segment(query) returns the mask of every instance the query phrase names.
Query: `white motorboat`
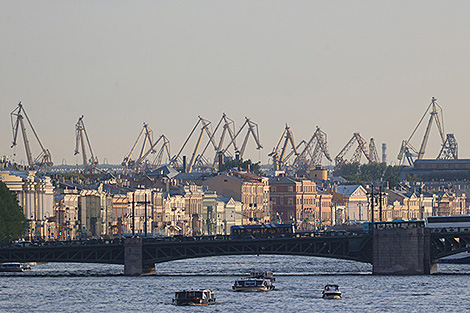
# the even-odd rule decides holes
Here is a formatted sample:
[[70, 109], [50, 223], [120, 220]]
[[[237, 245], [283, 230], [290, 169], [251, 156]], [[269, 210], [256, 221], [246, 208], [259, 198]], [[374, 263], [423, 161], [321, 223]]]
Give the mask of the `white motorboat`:
[[339, 286], [334, 284], [329, 284], [325, 286], [322, 293], [322, 298], [329, 299], [338, 299], [342, 297], [342, 293], [339, 289]]

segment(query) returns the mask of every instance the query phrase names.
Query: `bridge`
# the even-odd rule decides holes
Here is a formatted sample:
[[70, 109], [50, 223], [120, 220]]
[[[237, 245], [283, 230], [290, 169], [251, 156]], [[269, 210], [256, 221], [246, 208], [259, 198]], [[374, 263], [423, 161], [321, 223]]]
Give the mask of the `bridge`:
[[185, 237], [184, 240], [172, 238], [160, 239], [132, 238], [110, 241], [75, 241], [55, 243], [47, 243], [37, 246], [0, 248], [0, 263], [9, 262], [66, 262], [124, 264], [124, 275], [138, 275], [154, 271], [156, 264], [169, 261], [192, 258], [233, 255], [292, 255], [322, 257], [352, 260], [373, 264], [373, 274], [429, 274], [437, 272], [437, 260], [443, 257], [470, 250], [470, 232], [433, 232], [425, 228], [393, 228], [389, 229], [377, 229], [368, 234], [340, 233], [334, 235], [314, 234], [302, 237], [243, 240], [218, 239], [206, 240], [202, 238]]

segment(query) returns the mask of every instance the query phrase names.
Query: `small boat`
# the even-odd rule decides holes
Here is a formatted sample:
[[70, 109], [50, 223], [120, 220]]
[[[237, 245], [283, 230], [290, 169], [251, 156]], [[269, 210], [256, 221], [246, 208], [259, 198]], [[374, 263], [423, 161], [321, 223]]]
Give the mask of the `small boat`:
[[329, 299], [338, 299], [342, 297], [342, 293], [341, 292], [338, 285], [330, 284], [329, 284], [325, 286], [322, 293], [322, 298]]
[[247, 278], [242, 278], [238, 280], [237, 279], [232, 287], [233, 291], [269, 291], [274, 289], [275, 287], [272, 283], [272, 281], [268, 279], [257, 278], [245, 277]]
[[32, 269], [28, 263], [10, 262], [12, 263], [0, 263], [0, 272], [24, 272]]
[[198, 290], [184, 290], [175, 292], [175, 298], [172, 300], [178, 305], [209, 305], [215, 303], [215, 299], [214, 292], [209, 289], [200, 289]]

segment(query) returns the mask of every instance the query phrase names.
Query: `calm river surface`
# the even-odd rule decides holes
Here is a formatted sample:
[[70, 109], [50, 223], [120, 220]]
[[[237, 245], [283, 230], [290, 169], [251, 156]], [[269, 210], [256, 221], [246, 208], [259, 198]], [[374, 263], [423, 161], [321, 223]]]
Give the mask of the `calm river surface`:
[[[0, 273], [0, 312], [278, 312], [463, 312], [470, 312], [470, 265], [439, 264], [439, 274], [427, 276], [371, 276], [371, 265], [341, 260], [290, 256], [231, 256], [194, 259], [157, 264], [157, 274], [143, 277], [122, 277], [123, 266], [92, 264], [65, 264], [53, 263], [37, 265], [28, 273]], [[234, 279], [247, 274], [253, 270], [272, 270], [276, 277], [276, 290], [263, 293], [238, 293], [231, 290]], [[215, 291], [217, 304], [204, 307], [178, 307], [171, 303], [175, 291], [187, 288], [208, 288]], [[343, 299], [327, 300], [321, 298], [322, 287], [328, 283], [339, 284], [343, 292]]]

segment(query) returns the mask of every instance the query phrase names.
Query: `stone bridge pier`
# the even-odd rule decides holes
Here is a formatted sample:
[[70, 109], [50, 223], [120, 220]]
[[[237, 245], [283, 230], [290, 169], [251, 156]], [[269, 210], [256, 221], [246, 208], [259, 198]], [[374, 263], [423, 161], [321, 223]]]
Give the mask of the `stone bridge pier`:
[[373, 274], [384, 275], [422, 275], [437, 273], [437, 263], [434, 263], [430, 256], [430, 234], [429, 229], [423, 228], [390, 228], [386, 229], [373, 229]]
[[136, 276], [144, 274], [150, 274], [155, 272], [155, 265], [150, 267], [146, 266], [143, 266], [142, 249], [143, 245], [142, 242], [142, 238], [125, 238], [124, 243], [124, 275], [129, 276]]

